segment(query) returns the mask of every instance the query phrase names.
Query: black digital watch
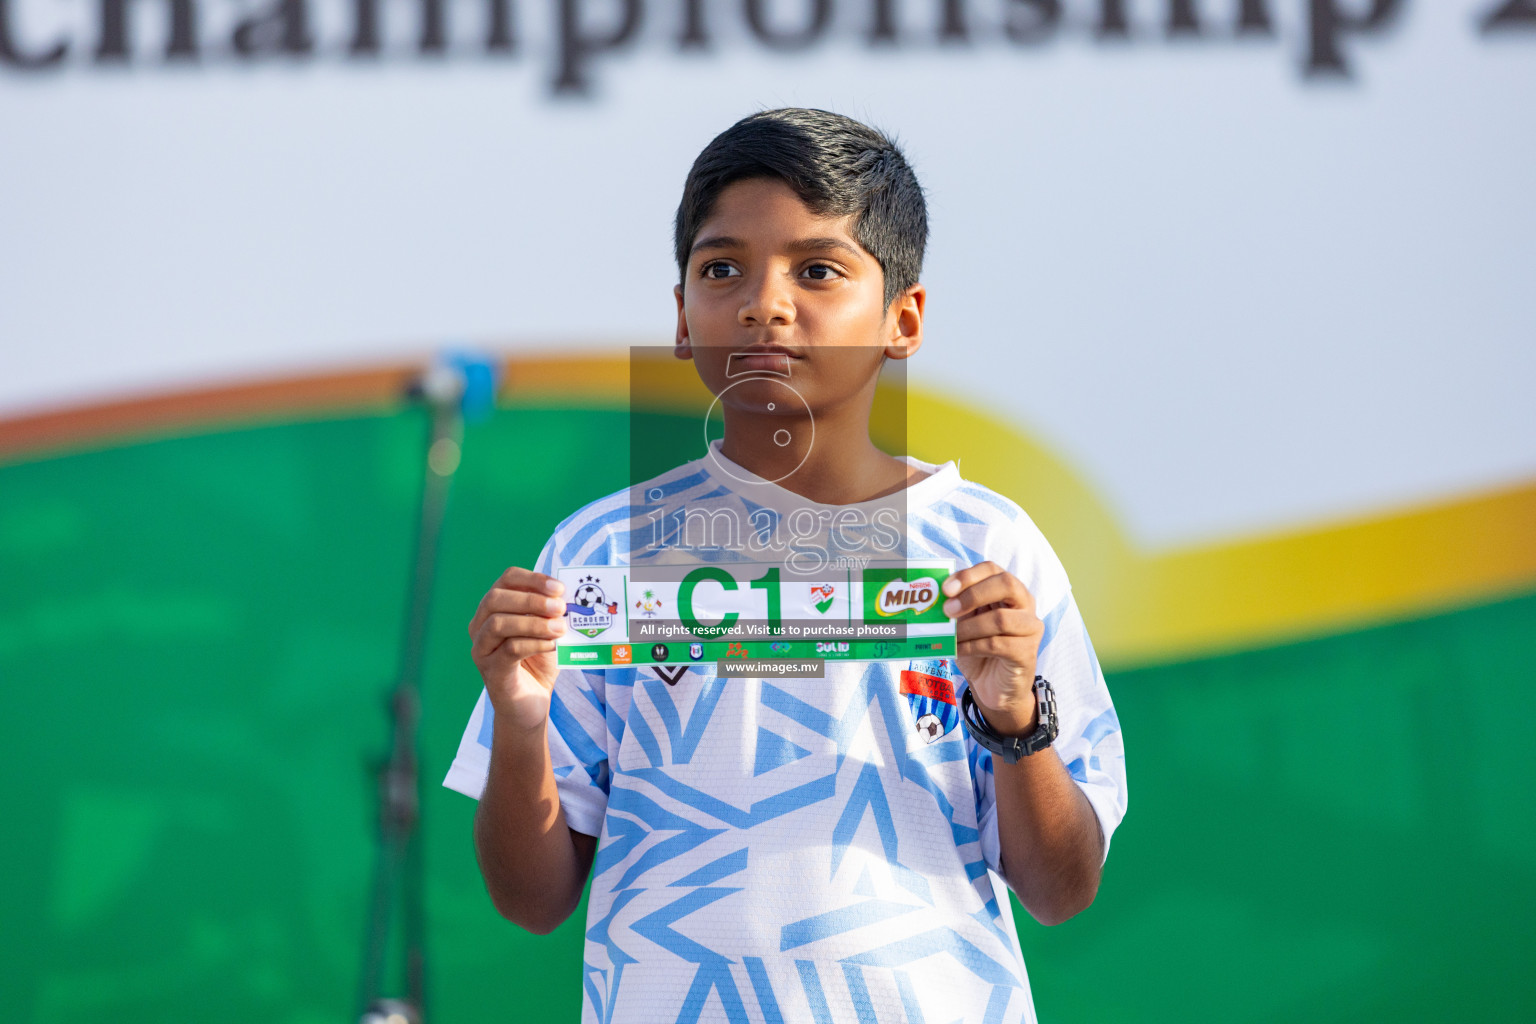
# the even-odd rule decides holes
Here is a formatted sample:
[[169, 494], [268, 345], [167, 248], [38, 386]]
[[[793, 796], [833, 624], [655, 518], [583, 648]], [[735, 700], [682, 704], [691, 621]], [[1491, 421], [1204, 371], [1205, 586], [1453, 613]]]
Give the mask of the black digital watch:
[[1053, 688], [1043, 676], [1036, 675], [1034, 683], [1038, 712], [1038, 724], [1034, 732], [1024, 737], [1007, 737], [998, 733], [987, 723], [967, 686], [961, 697], [961, 710], [962, 720], [967, 730], [976, 742], [1008, 764], [1016, 763], [1020, 758], [1039, 752], [1050, 746], [1058, 734], [1058, 722]]

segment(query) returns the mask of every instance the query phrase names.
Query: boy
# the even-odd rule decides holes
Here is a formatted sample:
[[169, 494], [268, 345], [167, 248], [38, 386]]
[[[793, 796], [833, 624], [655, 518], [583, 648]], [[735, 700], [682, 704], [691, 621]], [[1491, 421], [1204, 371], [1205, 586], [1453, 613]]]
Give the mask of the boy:
[[[585, 1021], [1034, 1021], [1034, 1010], [1004, 884], [1046, 925], [1068, 919], [1093, 901], [1111, 835], [1127, 807], [1120, 726], [1062, 568], [1038, 530], [1013, 502], [959, 477], [956, 467], [885, 455], [869, 440], [869, 415], [882, 363], [909, 358], [921, 346], [925, 291], [918, 279], [927, 232], [923, 193], [898, 148], [880, 132], [828, 112], [790, 109], [750, 115], [711, 142], [692, 167], [677, 216], [677, 357], [691, 360], [723, 409], [726, 434], [698, 460], [581, 509], [557, 528], [533, 570], [509, 568], [482, 599], [468, 627], [484, 688], [445, 784], [478, 799], [475, 847], [491, 898], [504, 917], [542, 934], [567, 918], [592, 876], [583, 975]], [[958, 571], [943, 581], [943, 612], [956, 621], [954, 659], [825, 663], [825, 679], [720, 677], [708, 663], [585, 670], [557, 667], [556, 640], [568, 629], [561, 566], [662, 566], [678, 561], [768, 561], [767, 550], [816, 568], [870, 546], [903, 559], [953, 558]], [[727, 534], [692, 546], [683, 532], [695, 512]]]

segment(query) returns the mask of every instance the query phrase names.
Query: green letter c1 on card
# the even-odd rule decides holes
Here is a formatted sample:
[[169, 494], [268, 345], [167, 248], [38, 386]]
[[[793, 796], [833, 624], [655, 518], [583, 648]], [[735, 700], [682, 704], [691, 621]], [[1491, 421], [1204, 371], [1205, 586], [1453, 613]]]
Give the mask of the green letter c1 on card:
[[734, 612], [725, 614], [719, 623], [707, 626], [699, 622], [694, 609], [694, 592], [698, 585], [707, 580], [716, 582], [726, 591], [738, 590], [737, 580], [727, 570], [714, 566], [703, 566], [690, 571], [681, 582], [678, 594], [678, 604], [679, 616], [685, 628], [696, 636], [718, 635], [729, 631], [735, 624], [739, 616]]
[[940, 587], [951, 572], [943, 567], [911, 567], [907, 568], [869, 568], [863, 572], [863, 616], [866, 623], [894, 621], [917, 623], [944, 623], [948, 621], [943, 612], [943, 597]]

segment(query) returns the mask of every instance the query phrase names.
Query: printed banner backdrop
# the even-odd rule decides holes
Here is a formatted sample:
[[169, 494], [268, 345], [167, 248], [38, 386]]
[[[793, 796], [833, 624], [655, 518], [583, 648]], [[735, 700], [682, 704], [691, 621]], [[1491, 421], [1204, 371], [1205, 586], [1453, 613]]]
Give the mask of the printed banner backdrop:
[[583, 915], [537, 939], [495, 916], [473, 863], [470, 802], [436, 786], [479, 688], [462, 630], [481, 593], [507, 564], [527, 563], [570, 509], [627, 482], [630, 343], [667, 343], [673, 326], [671, 220], [687, 165], [714, 132], [763, 105], [823, 105], [896, 131], [930, 194], [929, 337], [909, 369], [908, 446], [1020, 500], [1051, 539], [1073, 579], [1127, 734], [1131, 804], [1093, 908], [1052, 930], [1017, 915], [1041, 1020], [1529, 1018], [1536, 992], [1523, 978], [1536, 886], [1536, 748], [1519, 734], [1533, 708], [1536, 620], [1536, 309], [1526, 297], [1536, 252], [1528, 104], [1536, 79], [1536, 7], [1518, 0], [973, 0], [577, 0], [460, 2], [0, 1], [0, 390], [0, 736], [9, 758], [0, 999], [27, 1021], [356, 1018], [386, 696], [398, 671], [427, 423], [402, 397], [410, 374], [444, 344], [492, 351], [505, 369], [494, 416], [468, 428], [442, 543], [423, 700], [430, 1021], [574, 1018]]

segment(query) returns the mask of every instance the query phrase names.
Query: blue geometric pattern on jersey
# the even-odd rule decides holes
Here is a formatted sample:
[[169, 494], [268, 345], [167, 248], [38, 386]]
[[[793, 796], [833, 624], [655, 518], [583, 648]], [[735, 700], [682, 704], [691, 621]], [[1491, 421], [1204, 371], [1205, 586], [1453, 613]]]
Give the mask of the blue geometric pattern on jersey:
[[902, 1003], [907, 1019], [907, 1024], [926, 1024], [908, 973], [902, 969], [893, 971]]
[[484, 708], [480, 729], [476, 741], [487, 750], [491, 750], [493, 746], [494, 720], [494, 711], [488, 701]]
[[866, 952], [845, 957], [843, 962], [883, 967], [898, 967], [941, 953], [947, 953], [958, 963], [983, 980], [999, 986], [1017, 986], [1018, 982], [1009, 971], [952, 929], [939, 928], [899, 940]]
[[1000, 985], [994, 988], [988, 1003], [983, 1020], [983, 1024], [1002, 1024], [1003, 1016], [1012, 993], [1009, 988]]
[[776, 510], [759, 505], [743, 497], [742, 502], [748, 510], [748, 521], [752, 526], [759, 542], [764, 544], [768, 543], [778, 530], [779, 514]]
[[785, 951], [875, 923], [923, 909], [914, 905], [874, 899], [868, 899], [848, 906], [810, 917], [784, 926], [781, 930], [780, 951]]
[[1082, 623], [1082, 630], [1083, 641], [1086, 647], [1091, 666], [1096, 677], [1102, 677], [1102, 671], [1098, 660], [1089, 634], [1085, 623]]
[[877, 1020], [872, 1002], [860, 968], [844, 961], [843, 969], [855, 1010], [860, 1021], [869, 1021], [873, 1022]]
[[1120, 730], [1117, 716], [1113, 708], [1106, 710], [1088, 723], [1083, 732], [1083, 738], [1087, 740], [1090, 748], [1096, 747], [1105, 736]]
[[[706, 680], [699, 689], [686, 726], [682, 723], [670, 689], [660, 679], [647, 679], [644, 684], [647, 694], [661, 716], [670, 741], [671, 756], [669, 764], [689, 764], [729, 681], [728, 677], [713, 677]], [[660, 766], [660, 760], [652, 760], [652, 767]]]
[[982, 488], [971, 486], [961, 486], [956, 492], [980, 500], [996, 508], [1006, 516], [1009, 522], [1016, 522], [1022, 513], [1022, 508], [1000, 495]]
[[671, 497], [698, 486], [711, 479], [707, 470], [701, 468], [698, 472], [671, 481], [654, 484], [646, 488], [648, 499], [652, 499], [652, 495], [656, 492], [660, 492], [655, 499], [663, 499]]
[[884, 787], [880, 780], [878, 766], [866, 763], [833, 830], [833, 849], [829, 878], [834, 877], [866, 811], [870, 812], [875, 822], [885, 857], [900, 885], [931, 905], [933, 901], [929, 883], [924, 876], [901, 863], [898, 857], [898, 844], [895, 826]]
[[711, 990], [717, 991], [730, 1024], [748, 1024], [749, 1020], [734, 978], [725, 959], [720, 958], [701, 963], [677, 1017], [677, 1024], [696, 1024]]
[[693, 963], [724, 962], [724, 957], [672, 928], [677, 921], [718, 900], [742, 891], [739, 887], [702, 887], [683, 894], [677, 899], [642, 917], [631, 925], [632, 930], [684, 960]]
[[631, 519], [631, 509], [627, 507], [617, 507], [590, 520], [582, 526], [560, 552], [560, 561], [564, 564], [577, 564], [575, 556], [586, 543], [606, 526]]
[[937, 550], [946, 552], [960, 560], [963, 567], [968, 567], [984, 561], [980, 554], [963, 544], [957, 539], [946, 534], [938, 527], [915, 516], [910, 516], [909, 522], [922, 538], [930, 542]]
[[756, 736], [756, 750], [753, 773], [754, 777], [762, 775], [776, 768], [782, 767], [810, 755], [810, 751], [765, 728], [759, 727]]
[[581, 727], [559, 696], [552, 694], [549, 717], [551, 723], [571, 747], [572, 751], [585, 766], [590, 777], [604, 792], [608, 792], [610, 784], [609, 767], [606, 753], [594, 743]]
[[[590, 973], [601, 975], [606, 983], [606, 999], [594, 990], [595, 984], [588, 986], [587, 991], [599, 1019], [605, 1020], [610, 1017], [619, 992], [625, 966], [640, 962], [627, 953], [612, 940], [610, 932], [615, 919], [633, 899], [640, 895], [645, 890], [633, 889], [616, 893], [608, 914], [587, 930], [586, 939], [605, 947], [608, 962], [613, 965], [611, 978], [607, 972], [584, 962], [584, 969], [588, 972], [587, 981], [591, 982]], [[607, 1014], [603, 1011], [606, 1002]]]
[[1042, 653], [1049, 645], [1054, 638], [1061, 619], [1071, 603], [1069, 594], [1063, 597], [1051, 611], [1044, 617], [1042, 636], [1037, 650]]
[[797, 960], [796, 965], [807, 1000], [810, 1005], [815, 1024], [834, 1024], [828, 1004], [815, 963], [807, 960]]
[[[836, 772], [832, 773], [756, 802], [744, 810], [674, 779], [662, 768], [641, 768], [623, 773], [648, 783], [671, 798], [714, 817], [732, 827], [747, 829], [829, 798], [835, 794]], [[626, 787], [615, 791], [616, 795], [632, 792]]]
[[[601, 847], [594, 861], [593, 874], [594, 882], [623, 859], [647, 834], [661, 832], [677, 833], [645, 851], [609, 889], [625, 889], [648, 870], [673, 858], [687, 853], [709, 839], [727, 830], [720, 828], [708, 828], [668, 811], [650, 798], [630, 787], [614, 787], [610, 800], [610, 811], [638, 818], [642, 828], [626, 821], [623, 830], [636, 829], [639, 837], [628, 843], [621, 854], [612, 842]], [[609, 822], [610, 832], [619, 823], [616, 819]]]
[[771, 983], [761, 957], [744, 957], [743, 961], [765, 1020], [766, 1024], [784, 1024], [784, 1019], [773, 991]]
[[743, 848], [723, 856], [702, 866], [689, 874], [671, 883], [671, 887], [683, 887], [708, 885], [745, 869], [748, 863], [748, 848]]
[[[881, 664], [870, 664], [861, 681], [863, 693], [854, 697], [840, 719], [833, 719], [830, 715], [767, 683], [762, 685], [761, 700], [763, 704], [821, 735], [834, 740], [837, 745], [836, 766], [840, 768], [849, 744], [866, 716], [871, 701], [879, 703], [900, 777], [918, 785], [931, 794], [955, 835], [957, 843], [975, 841], [976, 830], [955, 822], [955, 808], [943, 789], [929, 774], [921, 758], [908, 754], [902, 713], [897, 703], [897, 694], [884, 675], [885, 669]], [[927, 749], [931, 751], [945, 743], [960, 743], [959, 734], [955, 734]]]
[[[1082, 737], [1088, 742], [1090, 749], [1096, 748], [1105, 737], [1119, 732], [1120, 728], [1117, 716], [1112, 707], [1103, 712], [1087, 724]], [[1067, 765], [1069, 773], [1076, 781], [1084, 782], [1088, 781], [1088, 770], [1100, 771], [1099, 760], [1096, 756], [1089, 758], [1085, 769], [1084, 757], [1077, 757]]]
[[986, 525], [983, 520], [961, 509], [949, 502], [939, 502], [930, 507], [930, 511], [956, 523], [972, 525]]

